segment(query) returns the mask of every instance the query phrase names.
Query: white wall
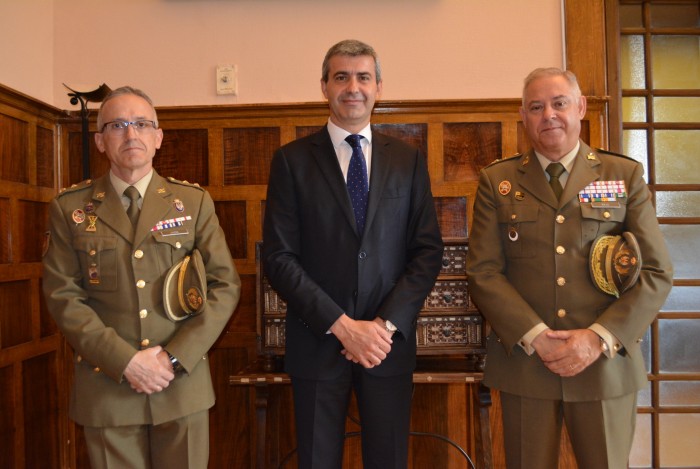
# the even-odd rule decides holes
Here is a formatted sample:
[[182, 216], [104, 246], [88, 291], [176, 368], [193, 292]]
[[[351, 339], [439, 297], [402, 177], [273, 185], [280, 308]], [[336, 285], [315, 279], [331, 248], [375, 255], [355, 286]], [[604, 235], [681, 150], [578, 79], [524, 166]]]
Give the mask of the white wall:
[[54, 0], [0, 0], [0, 83], [50, 104], [55, 104], [54, 95], [55, 91], [54, 58]]
[[[8, 41], [18, 48], [6, 57], [11, 67], [0, 66], [0, 82], [62, 108], [72, 109], [62, 83], [95, 87], [104, 82], [113, 88], [127, 83], [145, 89], [159, 106], [320, 101], [320, 67], [325, 52], [333, 43], [346, 38], [357, 38], [374, 46], [382, 61], [384, 77], [384, 99], [397, 100], [519, 97], [523, 77], [536, 66], [562, 65], [561, 0], [118, 0], [0, 0], [0, 40], [4, 56]], [[217, 96], [215, 89], [216, 64], [237, 64], [239, 96]], [[6, 31], [5, 23], [12, 23], [13, 32]], [[48, 44], [52, 35], [54, 46]]]

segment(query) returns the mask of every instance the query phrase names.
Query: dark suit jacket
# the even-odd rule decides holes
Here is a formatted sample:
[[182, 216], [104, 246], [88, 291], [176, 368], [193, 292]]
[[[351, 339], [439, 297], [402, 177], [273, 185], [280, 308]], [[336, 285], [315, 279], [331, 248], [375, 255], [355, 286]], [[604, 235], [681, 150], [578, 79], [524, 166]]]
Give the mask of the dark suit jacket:
[[[95, 427], [162, 423], [209, 408], [214, 404], [214, 395], [206, 353], [223, 329], [237, 305], [240, 293], [240, 281], [215, 213], [212, 198], [202, 188], [171, 179], [166, 180], [155, 173], [147, 189], [135, 233], [108, 174], [94, 181], [85, 181], [61, 193], [51, 202], [49, 211], [50, 237], [44, 259], [43, 287], [49, 311], [75, 351], [75, 381], [72, 391], [70, 414], [79, 424]], [[208, 290], [206, 307], [200, 315], [178, 322], [169, 321], [164, 312], [162, 298], [163, 280], [169, 268], [191, 251], [195, 246], [201, 251], [207, 275]], [[186, 372], [177, 376], [164, 391], [150, 395], [135, 392], [121, 374], [138, 349], [161, 345], [179, 359]], [[151, 231], [158, 221], [191, 216], [182, 226]], [[76, 222], [76, 210], [95, 217], [94, 230], [90, 230], [90, 221]]]
[[320, 132], [290, 143], [277, 151], [272, 160], [265, 213], [263, 255], [265, 272], [272, 286], [288, 304], [286, 327], [286, 368], [291, 375], [309, 379], [329, 379], [339, 375], [348, 362], [341, 354], [341, 343], [331, 334], [326, 333], [334, 322], [344, 313], [355, 319], [370, 320], [378, 316], [395, 324], [400, 332], [394, 335], [392, 350], [384, 362], [368, 372], [383, 376], [411, 372], [415, 366], [416, 345], [415, 326], [417, 316], [439, 272], [443, 249], [425, 159], [419, 151], [397, 139], [373, 133], [369, 204], [364, 237], [357, 235], [352, 208], [341, 169], [328, 132], [325, 127]]
[[[576, 401], [606, 399], [637, 391], [647, 383], [640, 343], [643, 335], [663, 304], [672, 284], [672, 268], [664, 240], [658, 225], [649, 189], [643, 179], [643, 168], [638, 162], [625, 157], [592, 150], [582, 142], [561, 199], [557, 202], [534, 152], [494, 163], [481, 172], [475, 207], [467, 261], [467, 272], [471, 297], [494, 328], [488, 344], [485, 381], [488, 385], [513, 394], [537, 398]], [[610, 359], [603, 356], [576, 377], [562, 378], [546, 369], [536, 353], [529, 357], [517, 343], [522, 336], [540, 321], [555, 330], [581, 329], [597, 322], [609, 330], [624, 346], [624, 350]], [[596, 289], [590, 277], [588, 258], [592, 243], [599, 235], [620, 234], [625, 231], [633, 232], [639, 243], [643, 264], [638, 282], [618, 299]], [[593, 181], [621, 181], [625, 182], [628, 197], [619, 199], [620, 208], [597, 208], [579, 201], [578, 193]], [[502, 194], [498, 186], [506, 181], [511, 184], [510, 192]], [[511, 226], [518, 230], [518, 239], [513, 241], [508, 238]]]

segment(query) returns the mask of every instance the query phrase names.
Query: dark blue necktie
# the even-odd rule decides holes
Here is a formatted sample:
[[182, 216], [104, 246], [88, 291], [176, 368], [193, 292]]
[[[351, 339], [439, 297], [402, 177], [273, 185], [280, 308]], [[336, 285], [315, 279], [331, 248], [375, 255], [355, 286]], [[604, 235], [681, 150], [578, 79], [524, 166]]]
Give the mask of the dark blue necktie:
[[358, 232], [361, 236], [363, 232], [365, 224], [369, 189], [367, 174], [367, 168], [361, 145], [362, 135], [352, 134], [344, 139], [349, 143], [353, 150], [348, 170], [347, 179], [347, 188], [353, 208]]

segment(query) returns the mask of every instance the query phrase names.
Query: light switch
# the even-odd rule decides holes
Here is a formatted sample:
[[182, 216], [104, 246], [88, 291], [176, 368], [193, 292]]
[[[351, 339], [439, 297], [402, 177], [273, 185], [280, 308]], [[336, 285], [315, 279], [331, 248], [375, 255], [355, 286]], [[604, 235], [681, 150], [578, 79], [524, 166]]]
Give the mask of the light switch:
[[217, 65], [216, 80], [217, 95], [224, 95], [228, 94], [237, 95], [237, 65]]

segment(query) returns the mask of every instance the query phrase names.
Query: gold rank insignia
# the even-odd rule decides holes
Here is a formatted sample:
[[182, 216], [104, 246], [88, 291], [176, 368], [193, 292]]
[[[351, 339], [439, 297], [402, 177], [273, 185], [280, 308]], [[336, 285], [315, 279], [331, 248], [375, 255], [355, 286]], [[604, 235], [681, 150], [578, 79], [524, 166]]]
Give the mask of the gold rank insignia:
[[157, 189], [157, 193], [162, 194], [166, 192], [165, 188], [162, 187]]
[[95, 197], [99, 199], [103, 199], [105, 196], [105, 192], [100, 192], [96, 194]]
[[91, 215], [89, 217], [88, 215], [89, 224], [86, 228], [86, 230], [84, 231], [91, 232], [96, 232], [96, 223], [99, 217]]
[[590, 152], [589, 152], [587, 156], [587, 159], [590, 160], [596, 160], [596, 157], [594, 153]]

